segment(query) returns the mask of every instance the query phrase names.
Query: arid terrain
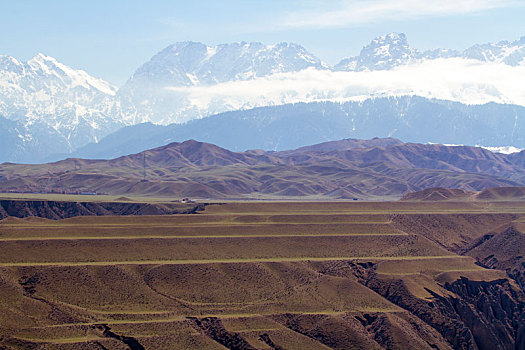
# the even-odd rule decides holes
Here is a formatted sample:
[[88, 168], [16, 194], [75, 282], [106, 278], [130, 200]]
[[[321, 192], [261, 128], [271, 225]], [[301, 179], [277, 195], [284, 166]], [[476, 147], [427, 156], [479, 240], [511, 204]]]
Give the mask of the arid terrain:
[[[22, 200], [17, 205], [21, 211], [32, 209], [31, 215], [5, 215], [0, 222], [0, 347], [5, 349], [414, 349], [522, 349], [525, 345], [525, 202], [519, 199], [522, 188], [505, 188], [476, 193], [435, 189], [409, 195], [397, 202], [279, 202], [261, 201], [203, 205], [191, 214], [149, 215], [94, 216], [93, 212], [58, 220], [47, 219], [49, 215], [65, 217], [60, 209], [71, 205]], [[106, 203], [96, 203], [98, 209], [112, 207]], [[444, 200], [429, 200], [428, 195], [448, 198]], [[144, 204], [134, 203], [135, 208], [143, 208]], [[47, 205], [48, 211], [37, 209]]]
[[2, 1], [0, 49], [0, 350], [525, 350], [525, 0], [492, 0], [416, 1], [412, 0], [176, 1], [46, 1]]
[[35, 165], [12, 164], [8, 163], [0, 164], [0, 192], [92, 194], [103, 194], [118, 197], [140, 196], [174, 198], [188, 197], [209, 200], [281, 199], [295, 200], [299, 199], [318, 200], [350, 199], [369, 200], [397, 200], [407, 193], [434, 187], [457, 188], [469, 191], [478, 191], [492, 187], [525, 186], [525, 151], [508, 155], [493, 152], [477, 147], [405, 143], [392, 138], [377, 139], [359, 140], [349, 139], [324, 143], [288, 151], [274, 152], [251, 150], [244, 152], [233, 152], [215, 145], [189, 140], [110, 160], [68, 159], [54, 163]]

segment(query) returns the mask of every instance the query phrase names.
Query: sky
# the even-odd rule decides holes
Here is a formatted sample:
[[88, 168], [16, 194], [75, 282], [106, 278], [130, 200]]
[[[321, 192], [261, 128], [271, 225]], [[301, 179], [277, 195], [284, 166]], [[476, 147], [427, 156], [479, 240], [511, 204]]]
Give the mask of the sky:
[[525, 35], [525, 0], [287, 0], [195, 0], [191, 1], [167, 0], [93, 0], [89, 1], [53, 0], [0, 0], [0, 54], [9, 55], [25, 61], [40, 52], [53, 57], [65, 64], [120, 86], [131, 76], [136, 69], [164, 47], [179, 41], [198, 41], [211, 45], [241, 41], [273, 44], [284, 41], [298, 43], [330, 65], [346, 57], [358, 55], [362, 47], [368, 44], [374, 37], [392, 32], [405, 33], [411, 46], [420, 50], [439, 48], [463, 49], [477, 43], [496, 42], [502, 40], [516, 40]]

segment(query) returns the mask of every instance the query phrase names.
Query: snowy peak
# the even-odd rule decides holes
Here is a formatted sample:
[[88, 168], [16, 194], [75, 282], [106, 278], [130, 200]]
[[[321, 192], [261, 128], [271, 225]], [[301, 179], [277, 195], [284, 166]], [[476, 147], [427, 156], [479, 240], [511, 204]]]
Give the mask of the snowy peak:
[[92, 141], [105, 135], [121, 125], [119, 115], [109, 116], [115, 109], [114, 95], [118, 89], [101, 79], [95, 78], [83, 71], [71, 68], [46, 55], [39, 53], [25, 63], [9, 56], [0, 56], [0, 114], [8, 119], [20, 122], [25, 127], [29, 125], [45, 125], [52, 129], [69, 143], [69, 147], [74, 148]]
[[[158, 53], [136, 71], [118, 93], [119, 102], [124, 114], [137, 122], [152, 121], [158, 123], [180, 122], [233, 109], [237, 102], [233, 101], [228, 102], [223, 98], [208, 100], [204, 98], [189, 99], [187, 93], [194, 87], [205, 88], [217, 84], [252, 80], [281, 73], [296, 72], [309, 68], [323, 70], [329, 69], [323, 62], [301, 46], [290, 43], [281, 43], [274, 45], [267, 45], [257, 42], [241, 42], [211, 46], [196, 42], [180, 42], [169, 46]], [[246, 101], [245, 109], [251, 105], [251, 101]]]
[[73, 88], [78, 87], [110, 95], [114, 95], [118, 89], [105, 81], [91, 76], [83, 70], [75, 70], [59, 62], [52, 57], [39, 53], [28, 61], [27, 65], [31, 67], [35, 73], [41, 76], [50, 77], [54, 77], [61, 81], [65, 88]]
[[382, 70], [391, 68], [398, 65], [407, 63], [414, 59], [416, 52], [410, 48], [405, 34], [393, 33], [375, 38], [370, 44], [362, 49], [358, 61], [357, 68]]
[[375, 56], [390, 57], [394, 56], [396, 52], [411, 53], [407, 38], [404, 33], [391, 33], [381, 36], [377, 37], [372, 40], [370, 44], [364, 47], [361, 52], [361, 56], [371, 54]]
[[29, 65], [35, 69], [42, 68], [40, 69], [45, 69], [48, 67], [57, 66], [58, 63], [57, 60], [49, 56], [47, 56], [41, 53], [38, 53], [26, 63], [30, 64]]
[[242, 42], [209, 46], [195, 42], [180, 42], [169, 46], [154, 56], [136, 71], [127, 84], [128, 85], [138, 81], [147, 85], [158, 84], [162, 85], [183, 86], [208, 85], [230, 81], [241, 80], [247, 80], [258, 77], [262, 77], [277, 73], [281, 73], [293, 71], [299, 71], [311, 67], [318, 69], [327, 69], [326, 65], [320, 60], [301, 46], [290, 43], [280, 43], [276, 45], [267, 45], [257, 42], [248, 43]]
[[448, 49], [437, 49], [424, 52], [420, 57], [422, 59], [426, 59], [428, 60], [440, 58], [460, 58], [477, 60], [479, 61], [493, 63], [500, 63], [512, 66], [518, 66], [525, 63], [525, 37], [521, 37], [520, 39], [512, 42], [506, 41], [501, 41], [497, 43], [476, 44], [468, 48], [461, 52], [459, 51]]
[[147, 62], [137, 69], [126, 85], [138, 81], [150, 84], [158, 84], [176, 82], [181, 86], [187, 86], [192, 85], [192, 80], [186, 73], [196, 71], [198, 66], [207, 56], [207, 48], [204, 44], [192, 42], [181, 42], [169, 46], [155, 55]]
[[406, 35], [402, 33], [391, 33], [373, 39], [370, 44], [364, 47], [361, 51], [359, 56], [344, 59], [332, 68], [337, 71], [387, 70], [399, 66], [425, 60], [456, 58], [472, 59], [485, 62], [503, 63], [512, 66], [517, 66], [525, 63], [525, 37], [522, 37], [518, 40], [512, 42], [506, 41], [501, 41], [497, 43], [477, 44], [463, 51], [459, 51], [451, 49], [438, 49], [430, 50], [420, 53], [417, 50], [410, 48]]
[[[118, 92], [117, 99], [125, 118], [134, 122], [177, 123], [227, 111], [299, 101], [329, 100], [403, 94], [422, 94], [445, 99], [454, 96], [459, 101], [467, 102], [494, 101], [503, 102], [516, 101], [515, 97], [511, 97], [495, 89], [488, 90], [485, 82], [472, 81], [467, 89], [461, 87], [459, 92], [450, 93], [443, 85], [421, 88], [422, 82], [408, 82], [401, 88], [399, 84], [368, 88], [366, 81], [346, 84], [341, 78], [341, 90], [337, 91], [336, 84], [325, 85], [322, 89], [316, 80], [337, 76], [326, 71], [374, 71], [399, 69], [412, 70], [414, 64], [419, 68], [439, 71], [457, 67], [462, 70], [466, 58], [472, 58], [475, 53], [485, 61], [522, 62], [523, 39], [512, 43], [505, 42], [472, 48], [463, 52], [444, 49], [438, 49], [422, 53], [410, 47], [406, 35], [402, 33], [391, 33], [376, 38], [363, 48], [358, 56], [342, 60], [337, 66], [329, 67], [301, 46], [290, 43], [267, 45], [257, 42], [241, 42], [212, 46], [190, 41], [173, 44], [158, 53], [136, 71], [130, 79]], [[306, 84], [285, 84], [293, 80], [278, 74], [304, 71], [309, 68], [323, 73], [288, 75], [305, 80]], [[312, 86], [310, 91], [300, 91], [303, 86]]]
[[83, 71], [73, 69], [59, 62], [55, 59], [40, 53], [35, 56], [26, 62], [22, 62], [10, 56], [0, 56], [0, 81], [4, 87], [11, 85], [21, 87], [27, 92], [31, 91], [35, 92], [39, 91], [45, 93], [51, 92], [59, 95], [75, 88], [85, 90], [84, 92], [94, 95], [101, 94], [114, 95], [118, 89], [102, 79], [95, 78]]
[[525, 62], [524, 60], [525, 56], [525, 37], [521, 37], [520, 39], [513, 42], [503, 41], [496, 43], [490, 43], [478, 45], [475, 45], [465, 50], [462, 55], [463, 57], [488, 62], [503, 63], [512, 66], [517, 66]]
[[[472, 104], [493, 101], [525, 105], [525, 95], [520, 87], [525, 59], [525, 36], [518, 40], [476, 45], [462, 51], [438, 49], [421, 53], [410, 47], [406, 35], [401, 33], [391, 33], [376, 38], [363, 48], [358, 56], [347, 58], [334, 67], [329, 67], [300, 45], [289, 43], [267, 45], [257, 42], [241, 42], [211, 46], [190, 41], [176, 43], [165, 48], [141, 66], [118, 92], [115, 87], [80, 70], [73, 69], [46, 55], [39, 54], [25, 62], [9, 56], [0, 55], [0, 115], [8, 119], [5, 126], [14, 130], [10, 135], [19, 139], [25, 149], [31, 145], [31, 138], [51, 140], [60, 140], [59, 148], [68, 151], [100, 139], [109, 133], [123, 126], [143, 122], [164, 124], [179, 123], [227, 111], [299, 102], [365, 100], [371, 97], [417, 95]], [[461, 82], [456, 72], [464, 72], [466, 78]], [[499, 64], [519, 67], [500, 70]], [[331, 72], [332, 71], [360, 71], [360, 74]], [[368, 71], [391, 70], [387, 73], [375, 72], [369, 75]], [[427, 71], [430, 79], [418, 79]], [[381, 79], [382, 75], [393, 79]], [[518, 135], [521, 130], [512, 130]]]
[[359, 56], [350, 58], [344, 59], [333, 68], [336, 70], [343, 70], [347, 71], [356, 70], [385, 70], [390, 69], [396, 66], [408, 63], [417, 58], [417, 51], [410, 48], [406, 35], [402, 33], [391, 33], [386, 35], [380, 36], [372, 40], [370, 44], [364, 47], [361, 51]]
[[15, 58], [10, 56], [4, 55], [0, 55], [0, 72], [12, 72], [16, 74], [21, 74], [23, 73], [24, 65], [19, 61]]

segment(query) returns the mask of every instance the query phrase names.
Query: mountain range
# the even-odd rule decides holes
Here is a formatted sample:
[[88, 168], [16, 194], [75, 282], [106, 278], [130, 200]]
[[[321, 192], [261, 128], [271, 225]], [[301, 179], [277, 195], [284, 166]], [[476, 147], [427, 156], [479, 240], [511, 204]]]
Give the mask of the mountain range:
[[[262, 147], [266, 149], [282, 149], [307, 144], [285, 143], [276, 139], [268, 140], [276, 130], [270, 128], [275, 117], [262, 116], [267, 111], [256, 107], [267, 107], [270, 114], [274, 113], [272, 106], [302, 103], [311, 105], [310, 110], [322, 112], [318, 106], [327, 101], [379, 107], [378, 98], [394, 96], [401, 102], [419, 94], [433, 104], [435, 99], [465, 102], [500, 102], [499, 106], [489, 105], [482, 114], [491, 114], [492, 119], [488, 121], [480, 117], [484, 126], [494, 124], [494, 112], [504, 120], [504, 136], [488, 140], [485, 136], [474, 140], [457, 138], [450, 142], [502, 146], [514, 141], [507, 136], [515, 134], [521, 122], [520, 106], [508, 107], [501, 104], [525, 104], [525, 98], [505, 80], [500, 85], [486, 81], [465, 82], [460, 86], [428, 87], [418, 81], [401, 87], [396, 80], [379, 79], [377, 85], [367, 85], [371, 76], [361, 74], [381, 74], [391, 72], [402, 79], [421, 75], [421, 69], [439, 70], [443, 65], [458, 69], [467, 64], [477, 69], [506, 66], [510, 69], [520, 69], [525, 66], [525, 36], [518, 41], [475, 45], [463, 51], [440, 49], [421, 53], [410, 47], [405, 35], [393, 33], [376, 38], [355, 57], [346, 58], [334, 66], [328, 65], [299, 45], [288, 43], [272, 45], [245, 42], [213, 46], [192, 42], [175, 43], [162, 50], [139, 68], [122, 87], [118, 88], [81, 70], [75, 70], [41, 53], [26, 62], [7, 56], [0, 56], [0, 134], [5, 136], [0, 141], [3, 151], [0, 161], [37, 162], [47, 159], [54, 154], [68, 154], [96, 142], [124, 127], [144, 123], [160, 125], [179, 124], [229, 111], [247, 112], [246, 117], [236, 116], [237, 120], [252, 120], [254, 115], [261, 114], [259, 128], [268, 130], [258, 142], [231, 144], [231, 139], [216, 137], [213, 142], [237, 149]], [[369, 124], [366, 132], [352, 129], [355, 133], [341, 134], [339, 130], [325, 131], [325, 136], [317, 139], [312, 133], [305, 142], [317, 142], [347, 137], [389, 136], [378, 129], [375, 135], [368, 135]], [[361, 116], [395, 114], [399, 120], [403, 120], [403, 109], [387, 103], [384, 110], [357, 108]], [[413, 128], [397, 128], [393, 135], [409, 141], [423, 141], [404, 137], [418, 131]], [[338, 111], [333, 117], [328, 113], [319, 118], [328, 123], [339, 120], [347, 124]], [[299, 127], [299, 134], [307, 134], [308, 125], [316, 116], [310, 115], [304, 130]], [[300, 116], [292, 115], [289, 120], [303, 124]], [[508, 72], [519, 81], [521, 70]], [[453, 128], [463, 128], [462, 123], [473, 124], [458, 117], [460, 123]], [[206, 126], [194, 136], [199, 137], [211, 126]], [[423, 125], [428, 121], [422, 113], [419, 124]], [[474, 130], [473, 135], [482, 134], [482, 126]], [[516, 125], [509, 128], [511, 118], [516, 119]], [[434, 138], [425, 141], [449, 142]], [[455, 108], [469, 110], [470, 105]], [[102, 157], [107, 158], [113, 155], [105, 152]], [[311, 128], [311, 133], [318, 132], [318, 128]], [[209, 125], [216, 124], [217, 116], [213, 120]], [[239, 125], [230, 125], [234, 130]]]
[[67, 145], [65, 150], [72, 150], [89, 142], [96, 141], [111, 132], [116, 130], [124, 125], [119, 119], [119, 113], [114, 99], [117, 89], [101, 79], [94, 78], [85, 72], [72, 69], [50, 57], [40, 54], [25, 62], [21, 62], [12, 57], [6, 56], [0, 56], [0, 116], [19, 123], [18, 128], [22, 127], [19, 134], [22, 141], [31, 143], [33, 135], [43, 131], [42, 123], [51, 128], [52, 137]]
[[[372, 98], [361, 102], [334, 103], [329, 102], [300, 103], [256, 108], [251, 110], [227, 112], [217, 115], [184, 123], [164, 126], [145, 123], [123, 128], [98, 142], [89, 144], [77, 150], [70, 156], [85, 158], [113, 158], [161, 146], [173, 142], [181, 142], [190, 138], [238, 151], [257, 149], [280, 151], [328, 141], [349, 138], [395, 137], [407, 142], [481, 145], [485, 146], [510, 145], [525, 149], [525, 107], [491, 103], [483, 105], [468, 106], [457, 102], [433, 100], [415, 96]], [[62, 154], [48, 160], [58, 160], [67, 156]]]
[[36, 165], [0, 164], [0, 191], [60, 193], [103, 193], [113, 195], [143, 195], [178, 198], [187, 197], [207, 199], [295, 199], [299, 198], [322, 199], [394, 199], [402, 197], [406, 193], [432, 187], [458, 188], [469, 191], [478, 191], [492, 187], [524, 186], [525, 182], [525, 151], [508, 155], [494, 153], [478, 147], [433, 145], [402, 142], [394, 138], [374, 139], [368, 140], [345, 139], [281, 152], [268, 152], [260, 150], [251, 150], [244, 152], [233, 152], [215, 145], [191, 140], [180, 143], [173, 143], [146, 151], [109, 160], [89, 160], [72, 158], [54, 163]]
[[512, 66], [518, 66], [522, 64], [525, 57], [525, 36], [515, 41], [501, 41], [497, 43], [478, 44], [470, 47], [462, 51], [441, 48], [420, 52], [416, 49], [410, 47], [406, 35], [402, 33], [391, 33], [373, 39], [371, 43], [363, 48], [359, 56], [342, 59], [333, 69], [346, 71], [353, 70], [381, 70], [388, 69], [422, 60], [427, 60], [457, 58], [470, 59], [486, 62], [501, 63]]

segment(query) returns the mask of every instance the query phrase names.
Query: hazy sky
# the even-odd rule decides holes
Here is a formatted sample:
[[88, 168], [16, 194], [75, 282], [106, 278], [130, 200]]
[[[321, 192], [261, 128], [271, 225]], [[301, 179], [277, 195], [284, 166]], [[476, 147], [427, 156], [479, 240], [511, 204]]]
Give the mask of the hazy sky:
[[40, 51], [74, 68], [81, 69], [117, 85], [123, 84], [135, 69], [157, 52], [174, 42], [190, 40], [213, 44], [240, 41], [259, 41], [269, 44], [285, 41], [298, 43], [329, 64], [337, 63], [341, 58], [355, 55], [376, 36], [392, 32], [406, 32], [411, 46], [422, 50], [441, 47], [460, 49], [479, 43], [518, 39], [525, 34], [525, 0], [270, 0], [203, 0], [184, 1], [152, 0], [147, 1], [125, 0], [93, 0], [89, 1], [55, 0], [0, 0], [0, 53], [27, 60]]

